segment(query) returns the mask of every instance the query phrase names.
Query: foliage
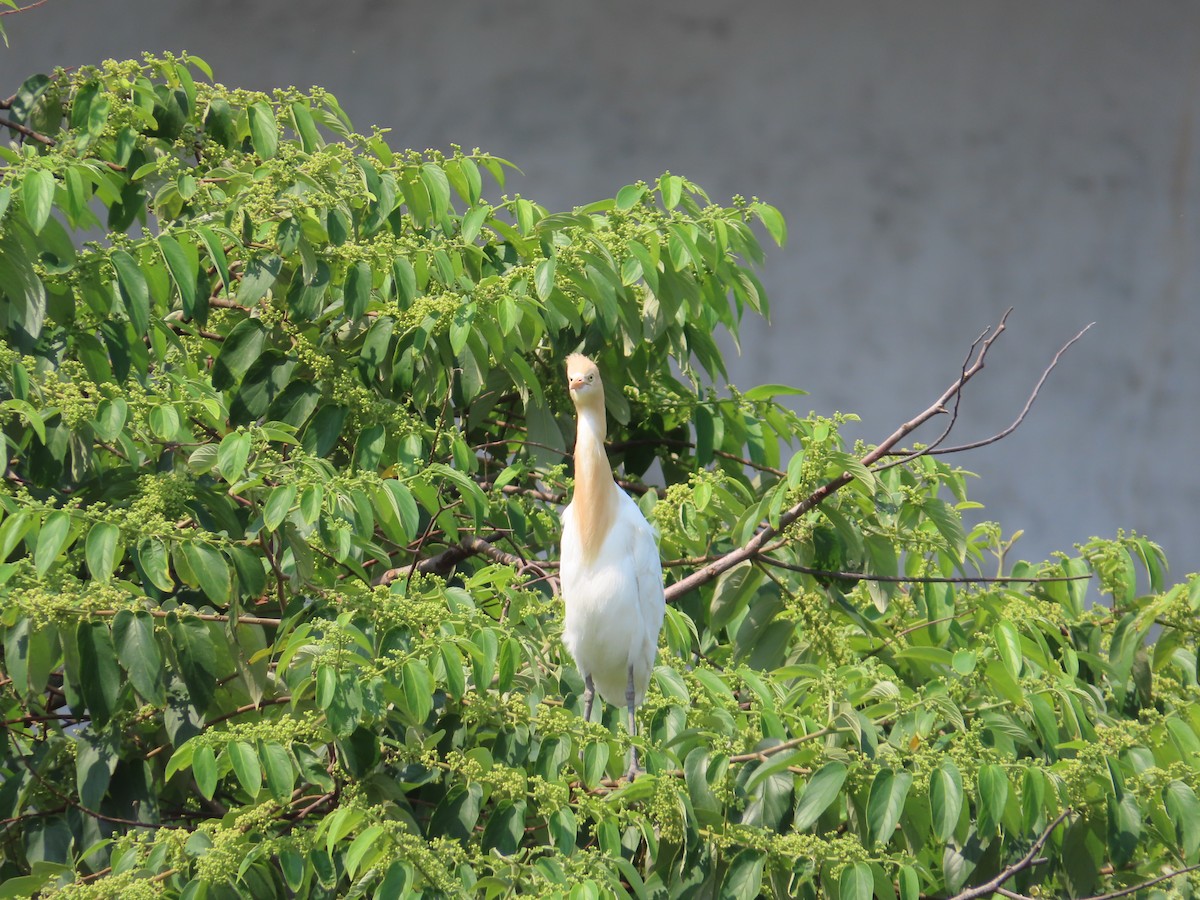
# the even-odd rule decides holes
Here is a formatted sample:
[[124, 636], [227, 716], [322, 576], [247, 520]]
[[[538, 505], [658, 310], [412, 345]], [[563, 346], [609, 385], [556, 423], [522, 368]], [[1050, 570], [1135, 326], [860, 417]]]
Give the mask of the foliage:
[[[787, 387], [713, 388], [725, 373], [713, 334], [768, 308], [751, 268], [763, 259], [752, 223], [782, 243], [786, 227], [772, 206], [739, 198], [723, 208], [676, 174], [621, 188], [613, 198], [557, 214], [517, 195], [486, 199], [485, 179], [502, 189], [509, 164], [484, 153], [393, 151], [382, 134], [356, 135], [330, 94], [226, 90], [197, 58], [165, 57], [29, 78], [6, 110], [15, 136], [0, 171], [0, 420], [7, 463], [0, 501], [0, 622], [3, 628], [0, 896], [143, 897], [502, 895], [946, 898], [999, 877], [1008, 890], [1075, 897], [1141, 883], [1196, 863], [1200, 852], [1200, 725], [1195, 617], [1200, 579], [1167, 588], [1160, 550], [1141, 536], [1120, 536], [1038, 565], [1016, 564], [998, 526], [963, 527], [966, 472], [928, 453], [888, 462], [839, 439], [841, 417], [797, 416], [779, 402]], [[571, 413], [560, 362], [576, 349], [596, 356], [610, 386], [611, 457], [660, 531], [672, 602], [638, 740], [648, 772], [629, 784], [618, 780], [630, 739], [613, 709], [601, 724], [582, 721], [582, 684], [559, 642], [561, 610], [553, 593], [559, 506], [569, 492]], [[1085, 602], [1088, 571], [1112, 603]], [[964, 582], [987, 568], [1022, 581]], [[1186, 874], [1157, 886], [1193, 896]], [[667, 488], [639, 481], [657, 463]]]

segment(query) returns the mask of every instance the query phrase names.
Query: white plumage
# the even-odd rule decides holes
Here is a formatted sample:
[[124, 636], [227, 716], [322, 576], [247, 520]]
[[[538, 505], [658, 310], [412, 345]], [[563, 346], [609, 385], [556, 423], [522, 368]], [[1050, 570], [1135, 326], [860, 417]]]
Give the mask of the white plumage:
[[[575, 450], [575, 489], [572, 501], [564, 511], [560, 579], [565, 608], [563, 642], [585, 679], [585, 715], [590, 718], [595, 689], [607, 703], [627, 706], [630, 734], [635, 733], [634, 710], [643, 701], [652, 670], [665, 609], [661, 565], [654, 531], [632, 499], [615, 484], [603, 444], [606, 432], [603, 386], [596, 364], [576, 353], [566, 360], [570, 391], [579, 416]], [[630, 778], [637, 772], [636, 749], [630, 755]]]

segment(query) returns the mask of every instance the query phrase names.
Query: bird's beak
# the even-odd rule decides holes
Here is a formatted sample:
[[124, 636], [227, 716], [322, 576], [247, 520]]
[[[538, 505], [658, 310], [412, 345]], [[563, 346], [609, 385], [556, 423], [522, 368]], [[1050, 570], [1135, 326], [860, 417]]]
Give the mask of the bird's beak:
[[583, 386], [585, 382], [584, 378], [581, 376], [570, 378], [569, 383], [569, 387], [570, 391], [574, 391]]

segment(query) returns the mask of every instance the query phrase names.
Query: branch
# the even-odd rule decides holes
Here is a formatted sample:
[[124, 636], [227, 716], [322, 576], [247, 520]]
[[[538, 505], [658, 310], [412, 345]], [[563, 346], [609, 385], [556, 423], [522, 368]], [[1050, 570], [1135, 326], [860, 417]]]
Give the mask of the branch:
[[[56, 146], [57, 142], [53, 139], [34, 130], [22, 124], [16, 122], [8, 118], [0, 118], [0, 126], [5, 126], [19, 133], [48, 147]], [[20, 10], [12, 10], [7, 13], [0, 11], [0, 15], [9, 14]]]
[[1060, 348], [1042, 374], [1032, 391], [1020, 413], [1010, 426], [988, 438], [964, 444], [938, 449], [936, 443], [907, 457], [889, 463], [885, 466], [878, 467], [875, 471], [903, 463], [919, 456], [950, 454], [978, 448], [997, 442], [1008, 436], [1021, 425], [1029, 412], [1050, 372], [1055, 368], [1064, 352], [1084, 335], [1095, 323], [1088, 324]]
[[1005, 576], [990, 577], [986, 576], [896, 576], [874, 575], [845, 571], [830, 571], [787, 562], [766, 555], [765, 551], [758, 556], [758, 560], [775, 567], [811, 575], [833, 578], [838, 578], [879, 583], [920, 584], [1029, 583], [1042, 583], [1081, 580], [1091, 580], [1092, 574], [1068, 576], [1035, 576], [1027, 577]]
[[385, 570], [375, 580], [375, 585], [386, 585], [414, 570], [419, 573], [446, 576], [450, 574], [458, 563], [475, 555], [483, 555], [497, 562], [514, 567], [520, 573], [535, 572], [543, 579], [553, 580], [551, 576], [538, 564], [501, 549], [494, 544], [506, 535], [502, 532], [493, 532], [484, 537], [469, 535], [464, 537], [456, 544], [435, 555], [418, 560], [415, 564]]
[[48, 1], [46, 0], [34, 0], [36, 1], [24, 7], [23, 7], [0, 11], [0, 16], [5, 16], [20, 13], [42, 5]]
[[1073, 811], [1069, 806], [1056, 817], [1033, 843], [1027, 853], [1017, 862], [1007, 867], [987, 882], [967, 889], [955, 895], [949, 900], [970, 900], [997, 892], [1004, 883], [1020, 872], [1030, 868], [1052, 833]]
[[[777, 535], [782, 533], [808, 511], [815, 508], [854, 479], [852, 473], [843, 473], [836, 478], [827, 482], [781, 515], [778, 526], [763, 525], [750, 540], [666, 588], [666, 602], [673, 602], [691, 590], [700, 587], [746, 560], [759, 558], [785, 544], [785, 539], [768, 544]], [[963, 366], [958, 376], [937, 399], [910, 420], [906, 421], [859, 461], [864, 467], [871, 467], [885, 456], [891, 455], [895, 446], [935, 416], [950, 413], [947, 404], [954, 399], [955, 412], [949, 425], [953, 427], [959, 396], [967, 383], [983, 369], [988, 352], [1007, 327], [1011, 306], [994, 326], [971, 343], [975, 358]], [[1049, 373], [1066, 350], [1085, 333], [1086, 327], [1062, 347], [1043, 374], [1021, 414], [1015, 422], [987, 443], [1004, 438], [1021, 424]], [[975, 445], [967, 444], [954, 450], [970, 449]], [[908, 460], [900, 460], [891, 464], [899, 464]], [[924, 456], [924, 449], [915, 456]]]
[[[277, 627], [281, 625], [283, 620], [279, 618], [272, 618], [240, 615], [236, 616], [217, 614], [194, 613], [182, 612], [177, 610], [148, 609], [147, 613], [156, 618], [166, 618], [173, 613], [180, 618], [195, 618], [203, 621], [220, 622], [232, 622], [236, 624], [257, 625], [272, 627]], [[112, 617], [118, 614], [118, 610], [112, 609], [93, 610], [86, 614], [104, 617]]]
[[[802, 516], [853, 480], [853, 474], [843, 473], [785, 511], [781, 516], [777, 526], [764, 525], [746, 544], [733, 550], [666, 588], [666, 601], [673, 602], [690, 591], [707, 583], [742, 562], [758, 558], [782, 545], [783, 541], [769, 546], [769, 542]], [[858, 460], [862, 466], [870, 467], [888, 454], [908, 435], [937, 415], [948, 413], [947, 404], [958, 397], [966, 384], [984, 368], [986, 356], [993, 344], [1005, 330], [1011, 308], [1005, 312], [996, 326], [985, 332], [972, 345], [975, 350], [974, 359], [962, 367], [958, 378], [927, 408], [901, 425], [875, 448]], [[1080, 336], [1082, 332], [1056, 354], [1055, 360]], [[1019, 420], [1004, 433], [1008, 433], [1019, 424]]]
[[1193, 864], [1181, 869], [1172, 871], [1136, 885], [1103, 894], [1094, 895], [1082, 900], [1112, 900], [1135, 893], [1154, 885], [1194, 871], [1200, 870], [1200, 864]]

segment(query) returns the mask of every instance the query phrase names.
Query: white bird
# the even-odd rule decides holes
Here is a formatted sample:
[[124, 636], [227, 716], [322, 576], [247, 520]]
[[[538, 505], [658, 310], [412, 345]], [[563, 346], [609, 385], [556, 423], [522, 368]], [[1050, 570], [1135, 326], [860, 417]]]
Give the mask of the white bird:
[[[571, 354], [567, 360], [568, 387], [578, 415], [574, 460], [575, 474], [573, 501], [564, 509], [560, 579], [565, 608], [563, 642], [584, 678], [585, 719], [590, 719], [596, 689], [605, 701], [616, 706], [623, 696], [631, 736], [636, 733], [635, 709], [643, 702], [653, 667], [665, 606], [662, 572], [655, 533], [634, 501], [616, 485], [605, 450], [606, 420], [603, 384], [596, 364], [581, 354]], [[628, 776], [632, 780], [638, 771], [637, 750], [631, 746]]]

